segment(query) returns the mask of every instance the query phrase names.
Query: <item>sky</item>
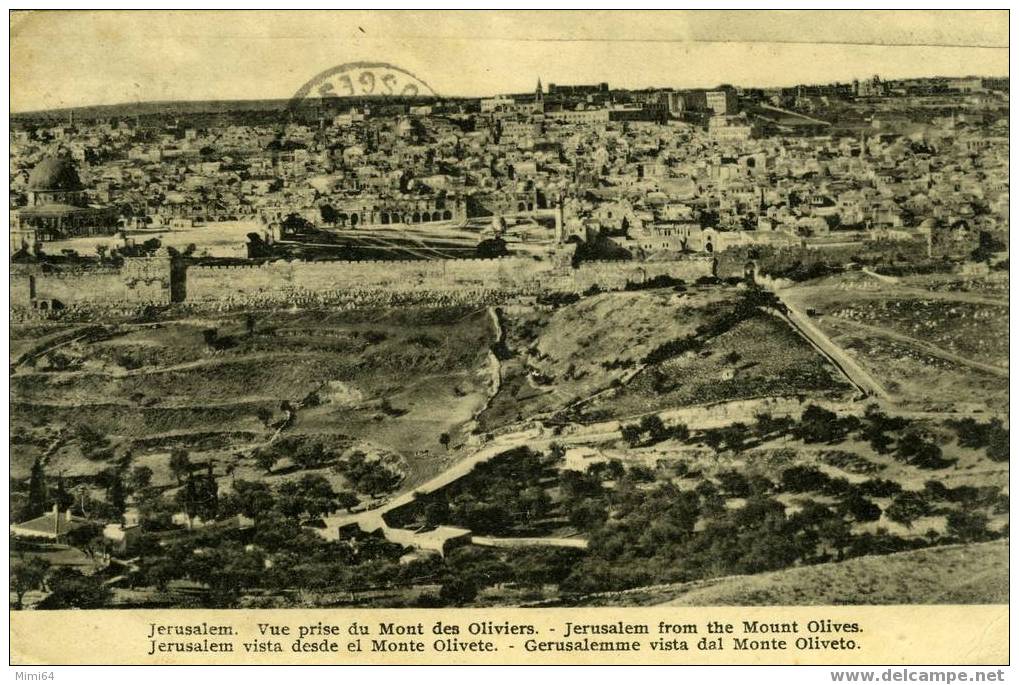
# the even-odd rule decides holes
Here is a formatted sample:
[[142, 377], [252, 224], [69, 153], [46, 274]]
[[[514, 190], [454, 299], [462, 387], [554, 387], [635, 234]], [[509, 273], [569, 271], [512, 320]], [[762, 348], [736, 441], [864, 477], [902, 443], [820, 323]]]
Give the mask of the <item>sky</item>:
[[533, 91], [537, 80], [562, 84], [609, 82], [612, 87], [712, 87], [723, 83], [762, 87], [851, 80], [878, 74], [885, 78], [928, 76], [1008, 76], [1008, 11], [734, 11], [557, 11], [376, 11], [370, 12], [92, 11], [14, 12], [11, 16], [11, 112], [105, 104], [170, 100], [215, 100], [288, 98], [317, 73], [351, 61], [387, 61], [417, 75], [442, 96], [474, 96]]

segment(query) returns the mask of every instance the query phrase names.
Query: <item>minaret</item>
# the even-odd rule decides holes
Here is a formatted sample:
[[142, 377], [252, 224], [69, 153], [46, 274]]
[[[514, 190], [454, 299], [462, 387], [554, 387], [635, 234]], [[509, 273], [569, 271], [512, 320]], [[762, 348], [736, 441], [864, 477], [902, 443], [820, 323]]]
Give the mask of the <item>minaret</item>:
[[543, 91], [542, 84], [540, 78], [538, 78], [537, 83], [535, 94], [535, 102], [543, 102]]

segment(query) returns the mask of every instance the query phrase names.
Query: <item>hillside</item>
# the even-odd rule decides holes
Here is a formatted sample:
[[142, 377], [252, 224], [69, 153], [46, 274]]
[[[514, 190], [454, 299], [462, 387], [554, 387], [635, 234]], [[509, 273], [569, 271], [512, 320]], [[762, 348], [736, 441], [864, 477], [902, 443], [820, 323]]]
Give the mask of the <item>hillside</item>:
[[569, 604], [579, 606], [768, 606], [923, 604], [988, 604], [1008, 602], [1008, 542], [999, 540], [991, 542], [946, 546], [880, 556], [861, 557], [838, 563], [819, 564], [752, 576], [731, 576], [719, 579], [645, 588], [624, 592], [593, 595]]

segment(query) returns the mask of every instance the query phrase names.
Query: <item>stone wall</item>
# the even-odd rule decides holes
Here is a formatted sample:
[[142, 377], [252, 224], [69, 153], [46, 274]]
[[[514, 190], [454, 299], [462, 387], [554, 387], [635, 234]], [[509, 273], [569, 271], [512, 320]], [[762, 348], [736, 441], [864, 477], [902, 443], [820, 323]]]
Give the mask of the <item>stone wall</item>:
[[227, 302], [284, 301], [313, 295], [322, 296], [365, 290], [404, 292], [475, 290], [487, 289], [530, 294], [553, 291], [582, 292], [596, 285], [605, 290], [622, 289], [628, 282], [639, 283], [663, 274], [690, 281], [712, 273], [712, 259], [701, 256], [670, 262], [585, 262], [575, 269], [555, 260], [518, 256], [491, 259], [412, 261], [279, 261], [256, 264], [216, 265], [176, 265], [168, 258], [127, 259], [121, 268], [51, 268], [38, 265], [12, 265], [11, 278], [12, 307], [30, 307], [42, 300], [55, 301], [65, 306], [93, 303], [167, 304], [171, 302], [204, 303]]
[[31, 307], [35, 303], [45, 308], [80, 305], [126, 303], [163, 305], [171, 303], [171, 263], [169, 258], [149, 258], [127, 259], [121, 268], [106, 267], [94, 268], [70, 267], [56, 268], [33, 264], [12, 264], [10, 273], [11, 307]]

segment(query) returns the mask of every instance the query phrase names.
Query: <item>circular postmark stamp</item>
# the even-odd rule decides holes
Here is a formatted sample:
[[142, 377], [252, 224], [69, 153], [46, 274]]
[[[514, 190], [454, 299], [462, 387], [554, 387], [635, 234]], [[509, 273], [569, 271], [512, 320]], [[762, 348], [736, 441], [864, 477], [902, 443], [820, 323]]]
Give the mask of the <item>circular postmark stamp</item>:
[[412, 99], [420, 97], [436, 97], [437, 93], [423, 80], [405, 69], [383, 62], [351, 62], [328, 69], [318, 74], [303, 85], [290, 100], [287, 108], [295, 109], [309, 102], [317, 101], [327, 101], [345, 98], [401, 98]]

